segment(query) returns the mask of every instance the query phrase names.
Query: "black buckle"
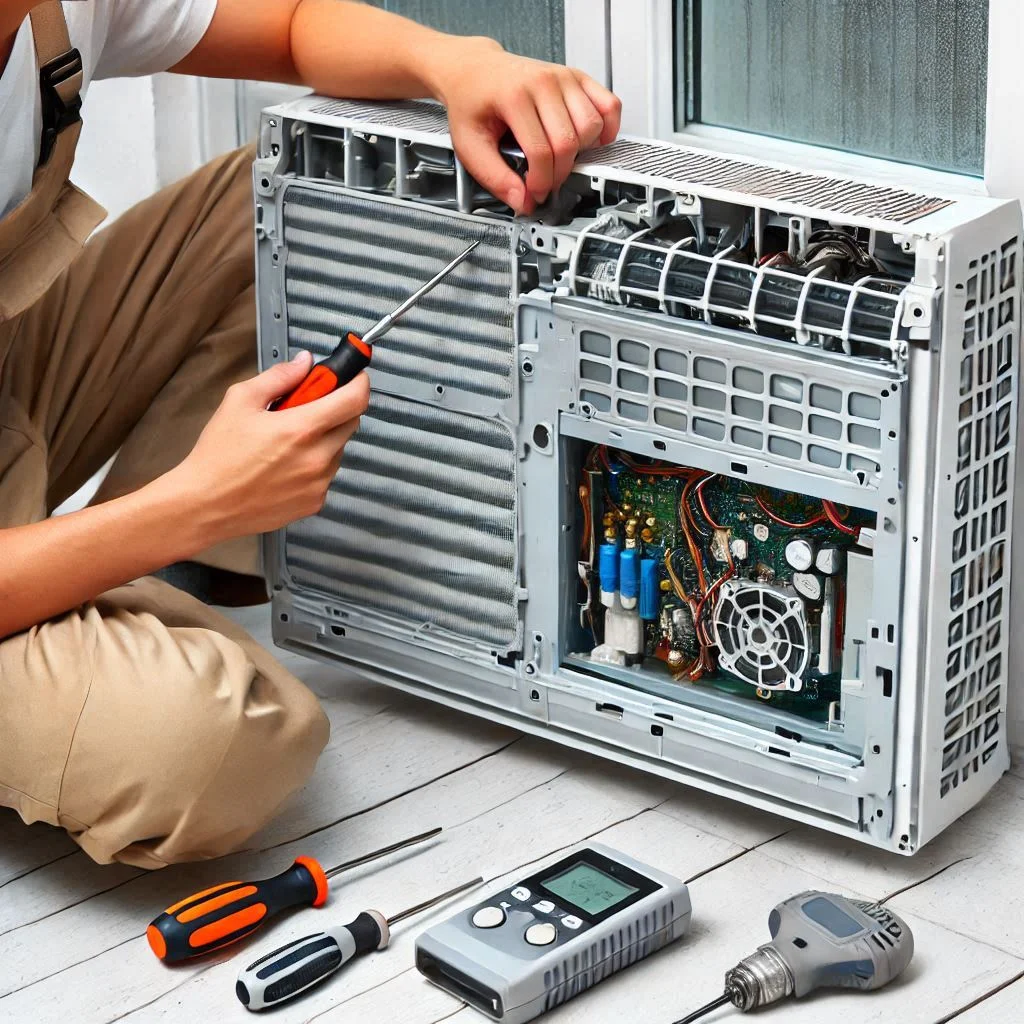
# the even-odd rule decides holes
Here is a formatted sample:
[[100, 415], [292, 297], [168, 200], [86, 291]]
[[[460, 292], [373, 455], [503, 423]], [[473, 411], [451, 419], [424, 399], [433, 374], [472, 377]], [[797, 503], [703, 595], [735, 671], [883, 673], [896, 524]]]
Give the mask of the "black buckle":
[[81, 97], [77, 94], [70, 103], [65, 103], [58, 91], [59, 86], [83, 71], [81, 54], [77, 48], [73, 48], [40, 68], [40, 82], [42, 105], [42, 133], [40, 149], [39, 166], [44, 165], [51, 155], [59, 134], [64, 130], [80, 121]]

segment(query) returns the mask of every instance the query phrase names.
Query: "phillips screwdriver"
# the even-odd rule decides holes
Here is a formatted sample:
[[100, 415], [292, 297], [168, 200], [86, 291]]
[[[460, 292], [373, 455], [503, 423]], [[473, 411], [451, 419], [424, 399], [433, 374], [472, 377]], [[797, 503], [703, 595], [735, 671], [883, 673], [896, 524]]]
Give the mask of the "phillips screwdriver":
[[259, 1011], [283, 1003], [324, 980], [356, 957], [387, 948], [393, 925], [483, 883], [483, 878], [479, 877], [387, 918], [375, 910], [365, 910], [348, 924], [335, 926], [318, 933], [305, 936], [281, 947], [255, 961], [240, 972], [236, 986], [236, 997], [251, 1011]]
[[674, 1024], [692, 1024], [718, 1008], [730, 1004], [744, 1012], [768, 1005], [791, 995], [799, 999], [818, 988], [835, 987], [867, 991], [881, 988], [901, 974], [913, 957], [914, 939], [908, 925], [882, 904], [849, 899], [842, 896], [810, 890], [787, 899], [774, 908], [769, 917], [769, 929], [772, 939], [726, 973], [724, 994]]
[[252, 934], [284, 910], [297, 906], [321, 907], [328, 898], [328, 878], [402, 849], [431, 839], [442, 831], [440, 826], [351, 860], [325, 871], [314, 858], [299, 856], [287, 870], [269, 879], [223, 883], [194, 894], [168, 908], [148, 926], [146, 934], [150, 947], [156, 956], [166, 963], [175, 963], [219, 949]]
[[477, 239], [437, 274], [361, 336], [352, 331], [346, 332], [332, 353], [323, 360], [314, 365], [307, 376], [291, 393], [272, 404], [270, 409], [286, 409], [303, 405], [322, 397], [353, 380], [371, 361], [373, 343], [389, 331], [400, 318], [462, 263], [480, 243]]

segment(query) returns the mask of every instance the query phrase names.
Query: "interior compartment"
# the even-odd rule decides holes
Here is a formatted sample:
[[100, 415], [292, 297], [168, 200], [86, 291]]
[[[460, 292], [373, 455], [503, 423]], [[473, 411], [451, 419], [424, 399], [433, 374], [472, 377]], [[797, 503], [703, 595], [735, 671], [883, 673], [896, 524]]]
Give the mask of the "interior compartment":
[[746, 479], [639, 457], [609, 446], [566, 442], [568, 479], [577, 499], [577, 563], [564, 566], [564, 578], [577, 580], [574, 605], [567, 612], [565, 663], [606, 679], [674, 700], [697, 704], [749, 722], [818, 733], [822, 742], [843, 745], [843, 691], [861, 678], [860, 648], [864, 642], [871, 609], [873, 513], [757, 484]]

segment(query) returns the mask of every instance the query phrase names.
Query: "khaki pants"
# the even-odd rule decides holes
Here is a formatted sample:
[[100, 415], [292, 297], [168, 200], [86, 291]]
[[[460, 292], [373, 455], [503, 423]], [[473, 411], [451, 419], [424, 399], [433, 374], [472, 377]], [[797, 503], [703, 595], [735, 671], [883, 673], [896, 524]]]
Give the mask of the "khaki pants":
[[[327, 738], [328, 723], [315, 697], [242, 630], [191, 597], [152, 578], [117, 589], [78, 609], [0, 642], [0, 804], [14, 807], [26, 821], [42, 820], [66, 828], [93, 859], [152, 866], [225, 854], [264, 824], [288, 794], [306, 781]], [[255, 329], [250, 149], [220, 159], [134, 208], [91, 240], [81, 256], [33, 308], [0, 326], [0, 352], [10, 346], [0, 377], [0, 528], [38, 521], [79, 488], [117, 451], [117, 458], [95, 501], [103, 501], [136, 489], [182, 461], [230, 384], [255, 373]], [[258, 572], [256, 539], [247, 538], [207, 552], [202, 561], [237, 572]]]

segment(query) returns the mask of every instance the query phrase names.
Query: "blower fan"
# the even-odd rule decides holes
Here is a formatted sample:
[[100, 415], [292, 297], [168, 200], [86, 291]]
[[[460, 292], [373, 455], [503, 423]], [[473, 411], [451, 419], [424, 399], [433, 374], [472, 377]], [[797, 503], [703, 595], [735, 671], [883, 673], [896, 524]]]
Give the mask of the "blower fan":
[[768, 584], [749, 581], [728, 581], [723, 585], [713, 620], [720, 667], [759, 689], [799, 691], [810, 659], [811, 645], [803, 602], [795, 595]]

